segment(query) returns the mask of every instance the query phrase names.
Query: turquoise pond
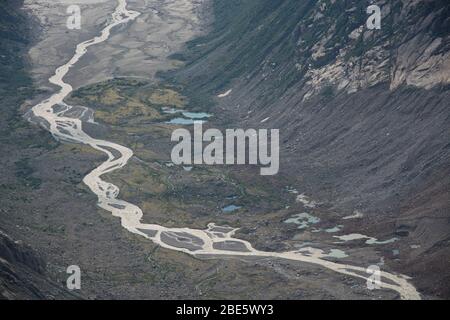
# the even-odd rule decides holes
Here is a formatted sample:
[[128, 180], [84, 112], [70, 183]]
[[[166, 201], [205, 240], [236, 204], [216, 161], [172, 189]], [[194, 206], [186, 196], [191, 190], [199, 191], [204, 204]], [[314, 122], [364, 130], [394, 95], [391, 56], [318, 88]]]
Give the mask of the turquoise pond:
[[167, 114], [179, 114], [182, 116], [174, 118], [166, 122], [166, 123], [170, 124], [185, 125], [191, 125], [195, 122], [205, 123], [206, 121], [205, 119], [212, 117], [212, 115], [204, 112], [188, 112], [188, 111], [171, 108], [163, 108], [163, 112]]
[[235, 211], [241, 209], [242, 207], [234, 205], [229, 205], [227, 206], [223, 208], [222, 207], [222, 211], [226, 213], [230, 213]]

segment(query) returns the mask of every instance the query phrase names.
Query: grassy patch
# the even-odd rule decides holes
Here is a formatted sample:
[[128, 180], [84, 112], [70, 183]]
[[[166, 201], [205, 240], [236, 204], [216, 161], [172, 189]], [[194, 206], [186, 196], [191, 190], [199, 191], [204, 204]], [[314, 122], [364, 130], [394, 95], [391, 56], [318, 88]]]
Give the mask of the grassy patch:
[[182, 96], [177, 92], [171, 89], [155, 89], [150, 95], [148, 99], [148, 101], [152, 104], [172, 107], [181, 108], [185, 106], [186, 104], [186, 97]]
[[16, 171], [15, 172], [17, 178], [25, 185], [34, 189], [38, 189], [40, 186], [42, 182], [39, 178], [36, 178], [32, 176], [34, 172], [34, 168], [31, 167], [29, 158], [23, 158], [15, 162]]

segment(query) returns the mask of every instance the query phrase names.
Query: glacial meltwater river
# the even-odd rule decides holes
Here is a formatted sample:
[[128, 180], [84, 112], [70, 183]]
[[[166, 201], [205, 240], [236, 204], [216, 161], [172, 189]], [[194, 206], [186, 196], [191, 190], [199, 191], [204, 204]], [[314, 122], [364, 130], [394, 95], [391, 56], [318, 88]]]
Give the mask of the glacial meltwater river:
[[[85, 144], [106, 154], [108, 159], [84, 177], [83, 181], [98, 198], [98, 205], [120, 219], [123, 227], [134, 234], [144, 237], [165, 248], [182, 252], [198, 257], [255, 257], [284, 259], [319, 265], [339, 273], [352, 276], [366, 280], [369, 275], [364, 267], [342, 264], [326, 260], [322, 250], [311, 248], [302, 248], [296, 251], [280, 252], [269, 252], [256, 250], [249, 242], [233, 237], [237, 229], [226, 226], [220, 226], [210, 223], [205, 230], [186, 228], [170, 228], [155, 224], [143, 224], [141, 220], [143, 213], [139, 207], [123, 200], [118, 199], [119, 191], [118, 187], [101, 179], [106, 174], [124, 167], [133, 155], [133, 151], [126, 147], [104, 140], [95, 139], [83, 131], [82, 120], [64, 116], [72, 108], [63, 101], [73, 90], [72, 86], [63, 80], [66, 75], [86, 53], [89, 47], [100, 44], [108, 39], [113, 28], [119, 25], [128, 23], [137, 18], [141, 13], [127, 10], [127, 0], [117, 0], [118, 4], [109, 23], [98, 36], [78, 44], [74, 55], [68, 62], [57, 68], [54, 75], [49, 78], [49, 82], [59, 87], [59, 91], [32, 108], [34, 115], [53, 135], [57, 139], [69, 142]], [[406, 276], [381, 271], [380, 287], [394, 290], [399, 293], [402, 299], [420, 299], [420, 295]]]

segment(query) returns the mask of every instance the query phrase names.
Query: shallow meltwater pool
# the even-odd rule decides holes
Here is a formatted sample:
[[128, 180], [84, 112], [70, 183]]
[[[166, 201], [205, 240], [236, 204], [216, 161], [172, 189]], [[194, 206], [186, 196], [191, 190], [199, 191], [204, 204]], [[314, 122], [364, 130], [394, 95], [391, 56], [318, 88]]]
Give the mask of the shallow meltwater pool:
[[195, 122], [199, 123], [199, 122], [203, 124], [203, 123], [207, 122], [203, 120], [190, 119], [182, 118], [177, 117], [179, 118], [170, 119], [172, 120], [165, 122], [168, 124], [186, 125], [193, 125], [194, 123]]
[[380, 245], [392, 243], [398, 240], [399, 239], [395, 237], [387, 240], [381, 241], [376, 238], [360, 234], [347, 234], [349, 235], [335, 236], [334, 237], [344, 242], [352, 241], [357, 240], [366, 239], [365, 243], [369, 245]]
[[162, 111], [167, 114], [179, 114], [182, 116], [174, 118], [168, 121], [165, 122], [169, 124], [186, 125], [191, 125], [195, 123], [193, 122], [199, 122], [204, 123], [206, 122], [208, 118], [212, 117], [212, 114], [211, 114], [204, 112], [189, 112], [184, 110], [172, 108], [163, 108]]
[[242, 208], [241, 206], [232, 205], [228, 205], [228, 206], [222, 208], [222, 212], [229, 213], [236, 211]]
[[330, 253], [327, 254], [327, 257], [335, 258], [340, 259], [348, 257], [348, 255], [343, 251], [339, 249], [332, 249], [331, 248]]
[[296, 224], [298, 225], [298, 229], [305, 229], [309, 227], [310, 225], [319, 223], [320, 222], [320, 218], [314, 216], [308, 213], [304, 212], [302, 213], [296, 214], [290, 218], [284, 221], [284, 223], [292, 224]]

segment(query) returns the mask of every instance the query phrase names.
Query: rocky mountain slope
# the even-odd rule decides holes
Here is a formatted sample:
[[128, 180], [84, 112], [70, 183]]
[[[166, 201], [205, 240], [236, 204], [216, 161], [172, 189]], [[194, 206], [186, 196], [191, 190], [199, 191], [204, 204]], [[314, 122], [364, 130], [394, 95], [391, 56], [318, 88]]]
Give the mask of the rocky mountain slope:
[[[28, 164], [27, 157], [30, 152], [29, 147], [39, 148], [40, 141], [32, 137], [37, 135], [20, 116], [19, 107], [27, 97], [33, 94], [32, 82], [28, 75], [26, 61], [24, 57], [25, 48], [30, 42], [30, 33], [28, 19], [20, 9], [22, 1], [1, 1], [0, 6], [0, 96], [2, 117], [0, 117], [0, 145], [2, 166], [0, 184], [1, 221], [0, 240], [0, 299], [43, 299], [75, 297], [51, 280], [47, 272], [46, 262], [30, 247], [22, 241], [16, 240], [3, 231], [10, 228], [9, 222], [5, 215], [17, 214], [17, 211], [9, 211], [9, 205], [8, 198], [12, 197], [18, 202], [23, 201], [25, 195], [18, 186], [32, 190], [40, 184], [40, 180], [31, 176], [32, 170]], [[11, 161], [15, 170], [9, 166]]]
[[0, 232], [0, 299], [9, 299], [13, 300], [22, 299], [61, 299], [66, 298], [75, 299], [78, 297], [62, 289], [60, 285], [50, 280], [46, 270], [46, 265], [43, 259], [36, 254], [32, 249], [21, 241], [16, 241], [1, 231]]
[[[382, 83], [388, 83], [391, 89], [406, 85], [429, 89], [437, 85], [449, 83], [449, 54], [448, 50], [449, 8], [447, 1], [435, 0], [411, 1], [384, 1], [372, 2], [381, 8], [381, 29], [369, 30], [365, 21], [371, 16], [365, 12], [371, 1], [333, 1], [329, 0], [313, 1], [233, 1], [213, 2], [215, 17], [213, 31], [207, 36], [191, 42], [191, 51], [184, 59], [207, 62], [212, 69], [206, 74], [199, 73], [196, 83], [212, 89], [219, 89], [237, 76], [246, 76], [247, 82], [266, 86], [272, 95], [275, 91], [281, 93], [292, 87], [302, 88], [301, 97], [305, 100], [331, 86], [338, 92], [343, 91], [350, 93]], [[193, 67], [186, 70], [186, 76], [192, 74]]]
[[[449, 297], [450, 229], [450, 146], [448, 139], [450, 132], [449, 53], [450, 7], [447, 1], [432, 0], [414, 1], [269, 1], [233, 1], [213, 1], [214, 20], [211, 33], [190, 43], [189, 51], [177, 57], [188, 62], [183, 70], [165, 76], [183, 86], [186, 92], [199, 97], [203, 94], [211, 97], [232, 90], [228, 96], [215, 99], [214, 111], [232, 119], [221, 125], [248, 128], [279, 128], [282, 139], [281, 173], [291, 184], [327, 204], [329, 209], [342, 217], [357, 210], [364, 218], [351, 221], [353, 231], [362, 230], [370, 234], [400, 237], [398, 255], [388, 264], [415, 277], [420, 289], [436, 296]], [[374, 3], [381, 7], [381, 30], [369, 30], [366, 25], [367, 7]], [[211, 101], [201, 97], [196, 102], [205, 106]]]

